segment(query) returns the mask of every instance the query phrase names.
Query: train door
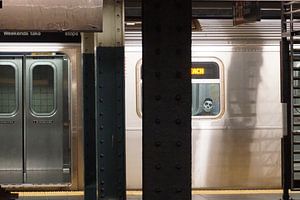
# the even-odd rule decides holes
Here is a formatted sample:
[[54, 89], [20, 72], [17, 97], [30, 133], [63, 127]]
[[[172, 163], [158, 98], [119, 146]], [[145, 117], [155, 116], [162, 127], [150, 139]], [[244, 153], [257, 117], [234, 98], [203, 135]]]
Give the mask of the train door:
[[23, 126], [22, 97], [22, 57], [8, 57], [0, 60], [0, 179], [0, 183], [21, 183], [23, 179], [23, 134], [22, 130]]
[[58, 183], [63, 182], [63, 106], [63, 89], [62, 85], [63, 63], [63, 58], [50, 58], [26, 57], [26, 62], [25, 66], [26, 72], [25, 84], [26, 88], [24, 97], [25, 97], [25, 135], [24, 147], [25, 155], [24, 157], [26, 174], [24, 182], [28, 183]]
[[[70, 182], [70, 155], [68, 137], [64, 137], [69, 131], [64, 129], [65, 120], [64, 113], [67, 109], [64, 109], [64, 96], [63, 92], [64, 86], [64, 57], [60, 56], [52, 57], [24, 56], [13, 58], [0, 60], [0, 110], [0, 147], [0, 183], [5, 184], [62, 184]], [[1, 173], [7, 174], [7, 178], [2, 178]]]

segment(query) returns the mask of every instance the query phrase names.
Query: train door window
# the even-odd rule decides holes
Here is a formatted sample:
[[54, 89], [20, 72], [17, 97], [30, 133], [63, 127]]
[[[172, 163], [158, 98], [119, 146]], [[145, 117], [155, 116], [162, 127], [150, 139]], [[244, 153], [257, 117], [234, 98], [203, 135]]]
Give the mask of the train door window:
[[15, 66], [7, 64], [3, 64], [5, 65], [0, 65], [0, 114], [12, 114], [17, 109], [16, 90], [16, 71]]
[[54, 112], [55, 106], [55, 99], [54, 76], [55, 72], [53, 67], [49, 65], [37, 65], [33, 67], [32, 72], [32, 83], [31, 108], [34, 113], [41, 114], [48, 114]]
[[198, 62], [193, 62], [191, 70], [192, 78], [192, 116], [196, 117], [209, 118], [215, 118], [219, 117], [222, 113], [223, 107], [222, 93], [223, 89], [222, 73], [222, 68], [220, 67], [221, 63], [218, 63], [214, 61], [200, 61]]

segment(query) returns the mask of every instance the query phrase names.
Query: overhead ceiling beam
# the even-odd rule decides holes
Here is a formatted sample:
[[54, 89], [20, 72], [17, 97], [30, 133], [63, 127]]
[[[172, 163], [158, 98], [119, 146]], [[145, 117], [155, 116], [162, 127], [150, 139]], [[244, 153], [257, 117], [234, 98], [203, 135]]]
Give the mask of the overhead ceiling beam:
[[[206, 19], [232, 19], [232, 6], [233, 1], [219, 1], [211, 0], [207, 1], [197, 0], [192, 0], [192, 14], [193, 18]], [[281, 6], [280, 1], [260, 1], [261, 11], [261, 15], [262, 19], [280, 19], [281, 15], [281, 10], [280, 12]], [[125, 0], [125, 15], [127, 20], [134, 19], [141, 19], [141, 0]]]

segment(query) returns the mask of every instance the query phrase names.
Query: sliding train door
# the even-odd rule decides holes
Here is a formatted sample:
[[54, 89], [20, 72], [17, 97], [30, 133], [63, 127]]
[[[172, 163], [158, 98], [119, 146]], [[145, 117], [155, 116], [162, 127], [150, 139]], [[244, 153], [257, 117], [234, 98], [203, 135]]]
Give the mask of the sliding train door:
[[25, 170], [26, 174], [24, 182], [29, 183], [39, 184], [64, 183], [63, 163], [63, 79], [63, 58], [61, 57], [50, 58], [34, 57], [26, 57], [25, 103], [25, 127], [25, 154], [24, 158], [25, 162]]
[[23, 179], [23, 135], [22, 131], [23, 125], [23, 119], [22, 94], [22, 57], [7, 57], [0, 59], [0, 183], [15, 184], [22, 183]]
[[19, 185], [25, 184], [30, 185], [61, 185], [65, 186], [71, 183], [71, 152], [69, 124], [68, 97], [68, 59], [64, 55], [50, 56], [35, 56], [22, 55], [18, 56], [0, 56], [0, 184]]

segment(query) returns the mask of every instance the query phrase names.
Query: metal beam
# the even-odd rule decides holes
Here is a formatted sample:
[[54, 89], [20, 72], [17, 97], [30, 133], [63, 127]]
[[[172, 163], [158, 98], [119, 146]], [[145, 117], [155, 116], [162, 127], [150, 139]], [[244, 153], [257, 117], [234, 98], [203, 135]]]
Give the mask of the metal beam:
[[103, 9], [103, 32], [97, 34], [97, 46], [107, 47], [111, 47], [124, 46], [124, 1], [122, 0], [105, 0], [104, 2]]
[[96, 76], [97, 93], [96, 97], [97, 101], [97, 113], [96, 117], [97, 125], [97, 156], [98, 176], [97, 180], [98, 184], [98, 199], [115, 200], [126, 200], [126, 186], [125, 147], [125, 101], [124, 56], [124, 1], [120, 0], [104, 0], [103, 23], [103, 33], [97, 33], [96, 40], [97, 50], [97, 60]]
[[94, 40], [94, 33], [82, 33], [82, 42], [83, 76], [83, 80], [84, 112], [84, 171], [84, 196], [85, 200], [96, 200], [96, 187], [96, 147], [95, 120], [95, 67]]
[[125, 160], [125, 106], [124, 69], [124, 47], [98, 47], [97, 50], [97, 142], [98, 178], [98, 199], [113, 200], [126, 199]]
[[191, 200], [191, 73], [191, 1], [171, 0], [173, 1], [150, 0], [143, 0], [143, 19], [142, 23], [143, 45], [143, 120], [143, 199], [146, 200]]

